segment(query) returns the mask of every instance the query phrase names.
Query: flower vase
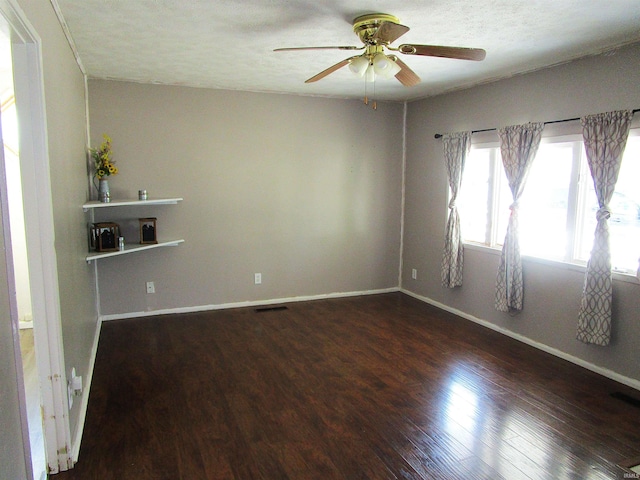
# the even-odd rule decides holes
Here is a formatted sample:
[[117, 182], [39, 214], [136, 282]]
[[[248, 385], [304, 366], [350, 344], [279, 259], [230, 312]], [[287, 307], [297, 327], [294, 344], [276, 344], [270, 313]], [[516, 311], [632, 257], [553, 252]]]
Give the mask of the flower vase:
[[98, 198], [100, 202], [105, 203], [110, 203], [110, 193], [108, 181], [106, 178], [100, 178], [98, 188]]

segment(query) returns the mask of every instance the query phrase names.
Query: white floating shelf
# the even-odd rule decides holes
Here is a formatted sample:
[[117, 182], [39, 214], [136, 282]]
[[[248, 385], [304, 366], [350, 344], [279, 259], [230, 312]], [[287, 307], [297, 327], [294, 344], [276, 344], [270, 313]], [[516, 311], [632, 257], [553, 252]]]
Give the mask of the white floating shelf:
[[155, 199], [141, 200], [133, 199], [113, 200], [109, 202], [92, 201], [85, 203], [82, 207], [85, 212], [91, 209], [124, 206], [138, 206], [153, 205], [176, 204], [184, 199], [182, 198], [159, 198]]
[[95, 260], [132, 253], [140, 251], [164, 247], [177, 246], [185, 241], [183, 239], [178, 239], [176, 240], [160, 242], [156, 244], [138, 244], [126, 245], [124, 250], [104, 252], [93, 252], [86, 256], [86, 262], [89, 263]]

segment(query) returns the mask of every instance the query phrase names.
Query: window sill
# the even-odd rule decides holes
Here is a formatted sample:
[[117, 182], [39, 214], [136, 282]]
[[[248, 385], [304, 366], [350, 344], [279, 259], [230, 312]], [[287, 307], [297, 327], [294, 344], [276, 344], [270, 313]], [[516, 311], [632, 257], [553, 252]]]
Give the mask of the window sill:
[[[586, 265], [562, 262], [560, 261], [524, 255], [522, 255], [522, 259], [526, 262], [541, 264], [560, 269], [585, 273], [586, 271]], [[470, 243], [464, 242], [463, 244], [465, 249], [478, 251], [497, 256], [501, 256], [501, 249], [475, 243]], [[625, 272], [612, 271], [612, 280], [635, 284], [640, 284], [640, 281], [634, 274]]]

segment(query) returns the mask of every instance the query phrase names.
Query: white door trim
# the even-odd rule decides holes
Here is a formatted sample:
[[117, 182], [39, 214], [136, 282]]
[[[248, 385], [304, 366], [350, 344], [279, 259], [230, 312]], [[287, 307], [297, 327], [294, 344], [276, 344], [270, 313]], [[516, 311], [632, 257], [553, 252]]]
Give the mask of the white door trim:
[[46, 455], [49, 473], [55, 473], [72, 467], [71, 442], [64, 362], [59, 294], [49, 162], [42, 62], [40, 38], [15, 0], [0, 0], [0, 12], [10, 24], [18, 38], [14, 42], [14, 70], [16, 102], [20, 125], [20, 157], [24, 198], [25, 225], [33, 310], [36, 356], [41, 394]]

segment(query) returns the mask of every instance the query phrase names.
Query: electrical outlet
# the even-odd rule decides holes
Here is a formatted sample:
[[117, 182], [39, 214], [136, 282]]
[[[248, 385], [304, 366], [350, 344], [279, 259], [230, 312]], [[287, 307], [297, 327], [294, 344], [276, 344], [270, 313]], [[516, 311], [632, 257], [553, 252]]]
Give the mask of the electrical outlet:
[[154, 282], [150, 281], [151, 282], [146, 282], [146, 293], [149, 294], [154, 294], [155, 292], [155, 287]]
[[415, 269], [412, 269], [411, 274], [411, 278], [415, 280], [416, 278], [417, 280], [417, 269], [413, 268]]
[[255, 273], [254, 278], [254, 282], [256, 285], [261, 284], [262, 279], [261, 277], [261, 273]]
[[70, 409], [73, 405], [74, 397], [81, 395], [82, 391], [82, 376], [78, 376], [74, 367], [71, 372], [71, 377], [67, 383], [68, 401], [69, 407]]
[[[67, 382], [67, 386], [68, 400], [69, 409], [71, 409], [73, 405], [74, 394], [72, 386], [72, 380], [68, 380]], [[71, 373], [71, 377], [75, 376], [75, 368], [73, 368]]]

